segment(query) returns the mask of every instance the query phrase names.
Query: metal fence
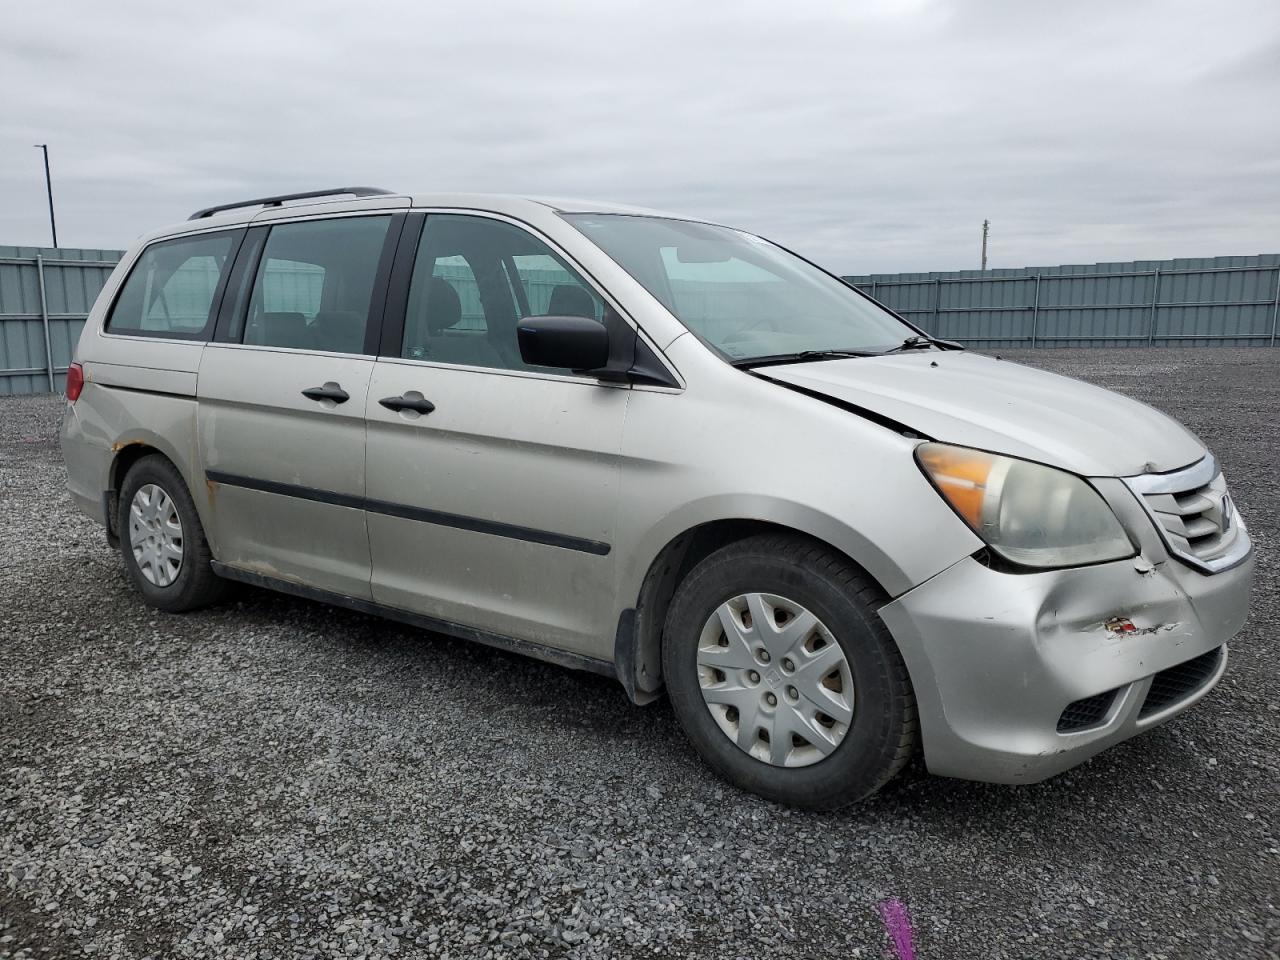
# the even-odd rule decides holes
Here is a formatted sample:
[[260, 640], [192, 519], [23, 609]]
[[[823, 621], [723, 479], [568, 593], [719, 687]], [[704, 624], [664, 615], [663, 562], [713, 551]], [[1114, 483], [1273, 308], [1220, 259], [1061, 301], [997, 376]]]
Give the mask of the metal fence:
[[1280, 254], [1266, 255], [934, 273], [880, 274], [844, 278], [933, 335], [985, 347], [1230, 345], [1234, 346], [1276, 346], [1280, 316]]
[[[854, 276], [844, 278], [932, 334], [985, 347], [1228, 345], [1277, 346], [1280, 321], [1280, 254], [1269, 255], [972, 271]], [[123, 251], [0, 246], [0, 395], [62, 390], [67, 367], [88, 312]]]
[[123, 251], [105, 250], [0, 246], [0, 395], [59, 391], [64, 387], [65, 371], [90, 308]]

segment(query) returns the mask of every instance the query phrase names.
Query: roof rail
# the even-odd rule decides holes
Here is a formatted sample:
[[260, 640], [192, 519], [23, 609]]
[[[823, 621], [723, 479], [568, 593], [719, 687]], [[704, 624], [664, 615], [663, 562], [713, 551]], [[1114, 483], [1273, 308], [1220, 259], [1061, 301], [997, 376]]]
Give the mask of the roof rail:
[[218, 212], [257, 205], [268, 207], [280, 207], [287, 201], [343, 195], [361, 197], [393, 194], [393, 191], [372, 187], [351, 186], [281, 195], [247, 200], [213, 206], [198, 210], [190, 216], [189, 220], [207, 218]]

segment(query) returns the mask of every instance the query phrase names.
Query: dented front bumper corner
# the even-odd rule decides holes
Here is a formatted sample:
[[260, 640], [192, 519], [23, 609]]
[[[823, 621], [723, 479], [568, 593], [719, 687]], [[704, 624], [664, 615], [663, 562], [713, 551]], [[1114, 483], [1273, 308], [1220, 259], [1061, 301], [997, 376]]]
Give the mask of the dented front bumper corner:
[[[1033, 783], [1063, 771], [1191, 706], [1214, 686], [1226, 668], [1226, 643], [1247, 621], [1253, 556], [1229, 570], [1208, 576], [1170, 558], [1154, 564], [1141, 557], [1081, 568], [1024, 574], [999, 572], [970, 557], [884, 606], [879, 612], [897, 640], [914, 684], [927, 767], [935, 774], [1000, 783]], [[1064, 711], [1082, 701], [1097, 708], [1094, 720], [1078, 709], [1064, 718]], [[1187, 689], [1169, 683], [1176, 677]]]

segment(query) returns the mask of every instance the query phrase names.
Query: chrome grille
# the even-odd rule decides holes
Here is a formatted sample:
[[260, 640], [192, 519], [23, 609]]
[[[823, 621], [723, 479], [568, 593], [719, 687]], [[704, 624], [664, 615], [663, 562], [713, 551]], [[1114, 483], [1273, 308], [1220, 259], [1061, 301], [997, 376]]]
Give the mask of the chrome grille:
[[1214, 458], [1210, 455], [1197, 463], [1178, 471], [1125, 478], [1125, 482], [1136, 495], [1153, 521], [1171, 554], [1192, 566], [1210, 573], [1229, 568], [1242, 561], [1249, 552], [1250, 542], [1244, 525], [1235, 510], [1223, 477]]

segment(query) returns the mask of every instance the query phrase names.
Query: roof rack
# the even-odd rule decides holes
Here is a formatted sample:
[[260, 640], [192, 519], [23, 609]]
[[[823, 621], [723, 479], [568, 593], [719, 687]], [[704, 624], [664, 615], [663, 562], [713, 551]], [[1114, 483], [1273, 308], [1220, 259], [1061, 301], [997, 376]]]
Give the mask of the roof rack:
[[393, 191], [372, 187], [352, 186], [280, 195], [241, 201], [213, 206], [198, 210], [190, 216], [189, 220], [207, 218], [218, 212], [257, 205], [265, 207], [280, 207], [287, 201], [344, 195], [362, 197], [393, 194]]

